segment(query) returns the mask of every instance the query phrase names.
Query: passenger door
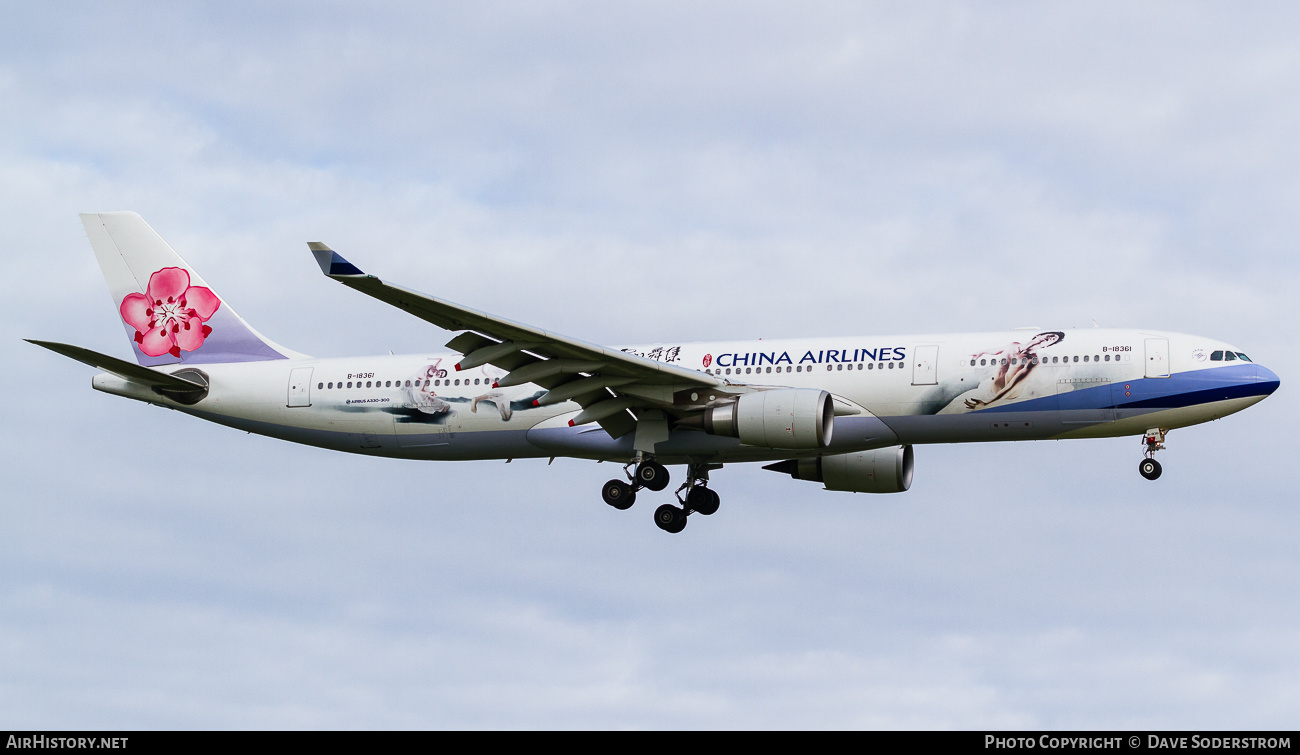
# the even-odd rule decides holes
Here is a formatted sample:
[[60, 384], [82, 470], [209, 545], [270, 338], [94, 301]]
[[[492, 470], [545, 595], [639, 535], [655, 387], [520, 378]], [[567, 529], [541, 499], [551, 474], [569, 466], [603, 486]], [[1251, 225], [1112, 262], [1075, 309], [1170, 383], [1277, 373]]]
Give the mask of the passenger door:
[[937, 385], [937, 377], [938, 345], [924, 345], [916, 347], [913, 359], [913, 368], [912, 385]]
[[1145, 340], [1145, 378], [1165, 378], [1170, 376], [1169, 357], [1169, 340], [1164, 338], [1150, 338]]
[[313, 371], [313, 367], [292, 368], [289, 381], [287, 407], [311, 407], [310, 394], [310, 384]]

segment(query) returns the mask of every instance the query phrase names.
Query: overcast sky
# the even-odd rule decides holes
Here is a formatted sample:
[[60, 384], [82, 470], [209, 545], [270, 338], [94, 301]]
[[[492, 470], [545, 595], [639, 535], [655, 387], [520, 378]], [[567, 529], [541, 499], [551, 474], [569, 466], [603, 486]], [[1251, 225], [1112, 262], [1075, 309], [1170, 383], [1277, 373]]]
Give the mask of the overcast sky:
[[[1300, 182], [1300, 13], [1292, 4], [1114, 3], [442, 3], [20, 3], [0, 2], [0, 362], [8, 367], [0, 423], [0, 726], [9, 728], [840, 727], [1294, 728], [1300, 709], [1300, 569], [1295, 456]], [[569, 460], [433, 464], [361, 458], [256, 437], [90, 390], [91, 369], [21, 342], [21, 337], [70, 342], [125, 358], [131, 353], [76, 213], [127, 209], [141, 213], [250, 323], [283, 345], [321, 357], [437, 349], [450, 335], [321, 277], [303, 242], [324, 240], [370, 273], [504, 316], [600, 343], [988, 330], [1018, 327], [1143, 327], [1196, 333], [1233, 343], [1283, 377], [1279, 393], [1241, 415], [1171, 433], [1158, 483], [1138, 477], [1138, 439], [918, 447], [913, 490], [896, 496], [849, 495], [739, 465], [713, 474], [723, 507], [674, 538], [652, 526], [653, 495], [618, 513], [598, 497], [617, 466]]]

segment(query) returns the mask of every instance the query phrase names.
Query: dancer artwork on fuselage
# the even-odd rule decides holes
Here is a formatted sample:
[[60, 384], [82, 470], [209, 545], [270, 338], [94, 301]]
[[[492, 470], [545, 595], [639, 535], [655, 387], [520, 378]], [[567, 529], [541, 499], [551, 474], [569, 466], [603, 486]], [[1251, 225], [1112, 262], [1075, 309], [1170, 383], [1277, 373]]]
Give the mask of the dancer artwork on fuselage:
[[[1016, 340], [998, 350], [978, 352], [970, 356], [972, 360], [987, 361], [999, 367], [987, 386], [982, 385], [961, 400], [961, 405], [968, 410], [991, 406], [1001, 399], [1013, 400], [1048, 395], [1055, 392], [1054, 387], [1030, 385], [1027, 379], [1039, 363], [1039, 352], [1063, 340], [1066, 335], [1058, 330], [1037, 334], [1025, 346]], [[1035, 382], [1041, 385], [1051, 378]]]
[[686, 466], [675, 500], [655, 509], [655, 524], [669, 532], [681, 532], [691, 514], [712, 515], [720, 505], [709, 475], [729, 463], [770, 462], [763, 467], [840, 492], [899, 493], [911, 487], [914, 444], [1140, 435], [1144, 451], [1138, 471], [1152, 481], [1162, 472], [1154, 458], [1169, 430], [1218, 419], [1261, 401], [1279, 387], [1279, 377], [1227, 343], [1204, 337], [1159, 331], [1102, 329], [657, 344], [618, 348], [602, 347], [403, 288], [367, 274], [322, 243], [308, 245], [325, 276], [456, 334], [442, 349], [420, 354], [316, 359], [278, 345], [254, 330], [134, 212], [83, 214], [82, 219], [136, 359], [128, 361], [64, 343], [32, 342], [102, 370], [91, 382], [97, 390], [162, 406], [250, 432], [339, 451], [418, 460], [450, 460], [570, 457], [623, 463], [627, 480], [611, 479], [601, 491], [606, 504], [626, 510], [642, 490], [663, 491], [669, 483], [668, 465]]

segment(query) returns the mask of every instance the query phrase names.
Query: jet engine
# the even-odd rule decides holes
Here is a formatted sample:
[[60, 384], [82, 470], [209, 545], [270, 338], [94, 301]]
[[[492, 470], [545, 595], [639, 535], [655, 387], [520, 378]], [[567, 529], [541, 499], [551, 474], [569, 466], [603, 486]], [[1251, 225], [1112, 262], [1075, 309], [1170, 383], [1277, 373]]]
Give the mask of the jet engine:
[[795, 479], [823, 482], [827, 490], [870, 493], [889, 493], [904, 492], [910, 488], [913, 472], [913, 450], [911, 444], [851, 453], [785, 461], [765, 466], [764, 469], [790, 474]]
[[804, 449], [819, 449], [830, 445], [834, 423], [834, 409], [833, 400], [828, 392], [820, 390], [787, 388], [743, 394], [734, 402], [707, 410], [703, 416], [703, 429], [710, 434], [737, 438], [745, 444], [775, 448]]

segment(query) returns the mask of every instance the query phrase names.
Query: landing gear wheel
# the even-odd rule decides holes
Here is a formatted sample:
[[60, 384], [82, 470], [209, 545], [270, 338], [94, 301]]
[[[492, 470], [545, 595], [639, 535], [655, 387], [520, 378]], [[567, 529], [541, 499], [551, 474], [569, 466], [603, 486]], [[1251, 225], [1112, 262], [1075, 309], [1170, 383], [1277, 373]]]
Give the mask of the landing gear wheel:
[[1139, 472], [1146, 480], [1155, 480], [1160, 477], [1162, 470], [1161, 465], [1154, 459], [1144, 459], [1139, 466]]
[[656, 525], [665, 531], [674, 534], [682, 531], [686, 525], [687, 515], [684, 510], [670, 504], [664, 504], [656, 509], [654, 517]]
[[636, 478], [637, 484], [655, 492], [661, 491], [669, 484], [670, 476], [668, 471], [664, 466], [653, 460], [648, 460], [639, 464], [636, 470]]
[[692, 511], [705, 515], [711, 515], [718, 510], [720, 503], [720, 496], [714, 491], [704, 486], [696, 486], [691, 489], [686, 497], [686, 504]]
[[607, 504], [619, 510], [625, 510], [631, 507], [635, 501], [635, 490], [628, 484], [619, 480], [610, 480], [602, 487], [602, 497]]

